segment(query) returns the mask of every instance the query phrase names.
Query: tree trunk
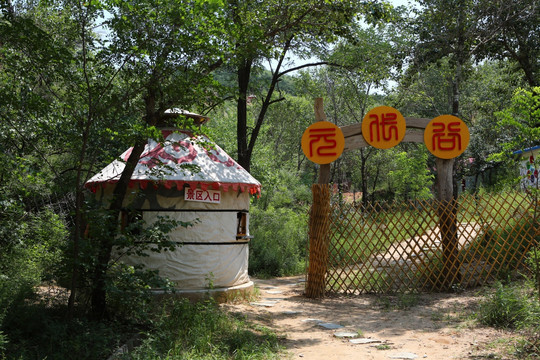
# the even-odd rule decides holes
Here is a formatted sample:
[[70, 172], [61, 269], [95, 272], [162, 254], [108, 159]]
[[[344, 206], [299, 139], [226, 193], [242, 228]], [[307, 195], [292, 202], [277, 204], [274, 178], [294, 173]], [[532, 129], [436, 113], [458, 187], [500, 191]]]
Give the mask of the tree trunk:
[[364, 149], [360, 149], [360, 157], [361, 161], [360, 165], [361, 177], [361, 187], [362, 195], [361, 199], [364, 209], [367, 209], [368, 201], [369, 201], [368, 196], [367, 174], [366, 163], [367, 163], [367, 159], [368, 157], [364, 155]]
[[119, 180], [116, 184], [113, 193], [113, 198], [109, 207], [109, 212], [105, 226], [108, 228], [103, 239], [96, 239], [99, 243], [99, 248], [97, 258], [97, 264], [94, 271], [93, 282], [93, 288], [91, 298], [91, 312], [95, 318], [102, 318], [107, 316], [106, 289], [106, 275], [111, 257], [111, 253], [113, 248], [114, 240], [118, 230], [118, 220], [128, 188], [129, 182], [136, 166], [145, 147], [146, 141], [141, 141], [135, 145], [126, 163], [126, 165]]
[[237, 102], [237, 144], [238, 162], [246, 171], [250, 171], [251, 152], [248, 149], [247, 111], [247, 100], [250, 77], [252, 65], [252, 59], [244, 59], [244, 60], [239, 67], [237, 73], [239, 92]]
[[82, 146], [80, 151], [76, 178], [75, 213], [75, 221], [73, 237], [73, 267], [71, 276], [70, 293], [68, 301], [68, 316], [70, 319], [73, 315], [80, 273], [79, 269], [80, 255], [80, 241], [84, 232], [83, 211], [84, 196], [83, 189], [83, 169], [88, 142], [90, 127], [93, 121], [91, 116], [88, 116], [82, 136]]
[[238, 162], [245, 170], [250, 171], [250, 167], [251, 157], [259, 134], [267, 112], [270, 105], [276, 102], [284, 100], [284, 98], [276, 99], [272, 99], [279, 78], [287, 72], [279, 73], [293, 37], [291, 37], [285, 44], [275, 69], [273, 70], [271, 82], [261, 106], [256, 122], [248, 138], [247, 123], [247, 101], [250, 78], [253, 62], [253, 58], [245, 58], [239, 67], [237, 73], [239, 89], [239, 95], [237, 105], [237, 133], [238, 155]]
[[439, 205], [438, 207], [439, 229], [441, 236], [443, 267], [442, 271], [439, 275], [440, 285], [443, 290], [450, 290], [453, 285], [461, 282], [459, 258], [459, 243], [457, 227], [457, 202], [453, 192], [453, 173], [454, 159], [444, 159], [436, 158], [437, 176], [437, 185]]
[[[437, 185], [439, 205], [438, 207], [439, 227], [441, 238], [443, 261], [443, 268], [440, 277], [442, 289], [449, 290], [456, 284], [461, 282], [460, 266], [459, 259], [459, 243], [457, 227], [457, 183], [454, 179], [454, 171], [455, 159], [446, 159], [436, 158], [437, 176]], [[452, 88], [452, 114], [457, 117], [459, 113], [460, 95], [460, 87], [462, 75], [463, 53], [463, 49], [460, 47], [457, 54], [458, 60], [456, 66]], [[461, 45], [464, 40], [460, 37], [457, 42]], [[461, 21], [460, 17], [457, 21]]]

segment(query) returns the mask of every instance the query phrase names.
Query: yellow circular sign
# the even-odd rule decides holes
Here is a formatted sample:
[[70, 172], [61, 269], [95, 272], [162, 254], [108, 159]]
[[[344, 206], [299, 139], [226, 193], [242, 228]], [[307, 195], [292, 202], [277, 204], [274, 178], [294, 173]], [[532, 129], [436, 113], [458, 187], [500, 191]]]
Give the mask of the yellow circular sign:
[[467, 126], [462, 120], [455, 116], [451, 115], [441, 115], [431, 120], [425, 129], [424, 134], [424, 141], [429, 151], [436, 157], [444, 159], [451, 159], [456, 157], [463, 153], [469, 144], [470, 138], [470, 134]]
[[311, 161], [318, 164], [328, 164], [339, 158], [343, 151], [345, 143], [344, 135], [339, 127], [332, 123], [325, 121], [320, 121], [311, 125], [304, 131], [301, 142], [302, 149], [307, 158]]
[[398, 110], [387, 106], [379, 106], [369, 111], [364, 117], [362, 123], [362, 134], [367, 143], [374, 147], [381, 149], [387, 149], [393, 147], [402, 141], [406, 132], [406, 124], [405, 119]]

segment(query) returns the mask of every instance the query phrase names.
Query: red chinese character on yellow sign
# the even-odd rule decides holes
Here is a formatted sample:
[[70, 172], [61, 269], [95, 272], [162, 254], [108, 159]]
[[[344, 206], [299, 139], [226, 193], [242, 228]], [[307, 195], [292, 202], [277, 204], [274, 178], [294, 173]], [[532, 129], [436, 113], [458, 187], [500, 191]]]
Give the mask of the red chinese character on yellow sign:
[[318, 164], [328, 164], [336, 160], [342, 153], [344, 148], [345, 142], [343, 134], [340, 128], [334, 124], [326, 121], [320, 121], [313, 124], [306, 129], [302, 137], [301, 143], [303, 152], [309, 160]]
[[374, 147], [382, 149], [387, 149], [393, 147], [401, 142], [405, 136], [406, 128], [406, 123], [404, 118], [398, 110], [387, 106], [379, 106], [368, 112], [364, 117], [362, 123], [362, 134], [367, 143]]
[[424, 141], [429, 151], [436, 157], [444, 159], [451, 159], [456, 157], [463, 153], [469, 144], [470, 134], [467, 126], [460, 118], [450, 115], [443, 115], [432, 119], [425, 129], [424, 134]]

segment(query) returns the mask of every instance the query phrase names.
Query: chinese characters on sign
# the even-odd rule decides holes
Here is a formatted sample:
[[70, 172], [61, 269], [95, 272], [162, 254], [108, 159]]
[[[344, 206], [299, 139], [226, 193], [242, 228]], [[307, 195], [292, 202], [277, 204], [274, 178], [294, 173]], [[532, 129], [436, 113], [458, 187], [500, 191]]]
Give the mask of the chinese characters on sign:
[[[470, 134], [467, 126], [460, 118], [450, 115], [442, 115], [431, 120], [424, 130], [423, 139], [426, 146], [431, 153], [438, 158], [445, 159], [452, 159], [462, 154], [468, 146], [470, 139]], [[354, 136], [361, 136], [371, 146], [381, 149], [388, 149], [395, 146], [405, 139], [407, 128], [405, 119], [398, 110], [387, 106], [380, 106], [371, 110], [365, 115], [361, 124], [361, 135], [350, 135], [351, 130], [349, 129], [348, 141], [354, 140]], [[339, 158], [345, 147], [345, 139], [340, 128], [334, 124], [326, 121], [319, 121], [307, 128], [303, 134], [301, 143], [303, 152], [308, 159], [318, 164], [329, 164]], [[413, 131], [407, 141], [418, 142], [418, 138]], [[423, 128], [417, 124], [410, 127], [414, 129]]]
[[460, 119], [451, 115], [442, 115], [431, 120], [424, 132], [424, 142], [430, 152], [436, 157], [444, 159], [451, 159], [456, 157], [463, 153], [469, 144], [470, 136], [467, 125]]
[[368, 112], [363, 119], [362, 124], [362, 134], [367, 143], [374, 147], [382, 149], [387, 149], [395, 146], [403, 140], [406, 132], [406, 123], [404, 118], [399, 111], [391, 107], [385, 106], [379, 106]]
[[343, 134], [340, 128], [334, 124], [326, 121], [320, 121], [313, 124], [306, 129], [302, 137], [301, 143], [303, 152], [309, 160], [318, 164], [328, 164], [336, 160], [341, 154], [344, 148], [345, 142]]
[[202, 202], [219, 204], [220, 202], [221, 195], [220, 191], [212, 190], [204, 190], [196, 188], [195, 189], [191, 188], [186, 188], [185, 191], [184, 200], [189, 201]]

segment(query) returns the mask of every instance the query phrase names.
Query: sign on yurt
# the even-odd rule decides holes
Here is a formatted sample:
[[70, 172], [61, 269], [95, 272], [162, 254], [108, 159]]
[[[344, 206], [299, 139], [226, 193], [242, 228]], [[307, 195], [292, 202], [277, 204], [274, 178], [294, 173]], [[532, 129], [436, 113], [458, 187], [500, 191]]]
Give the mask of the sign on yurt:
[[[190, 227], [179, 227], [168, 234], [177, 245], [174, 251], [150, 252], [144, 257], [132, 255], [122, 257], [121, 261], [131, 265], [142, 264], [148, 269], [158, 270], [160, 275], [172, 281], [178, 290], [190, 290], [207, 289], [209, 285], [215, 288], [251, 287], [252, 283], [248, 277], [249, 213], [250, 195], [260, 194], [261, 184], [218, 146], [202, 135], [195, 136], [192, 132], [169, 128], [162, 128], [163, 142], [149, 139], [130, 180], [129, 186], [131, 190], [123, 206], [139, 213], [146, 223], [151, 223], [159, 217], [165, 216], [178, 221], [192, 223]], [[89, 180], [85, 186], [94, 192], [99, 200], [106, 202], [112, 197], [113, 184], [119, 180], [132, 149], [128, 149], [122, 155]], [[199, 115], [187, 114], [194, 117]]]

